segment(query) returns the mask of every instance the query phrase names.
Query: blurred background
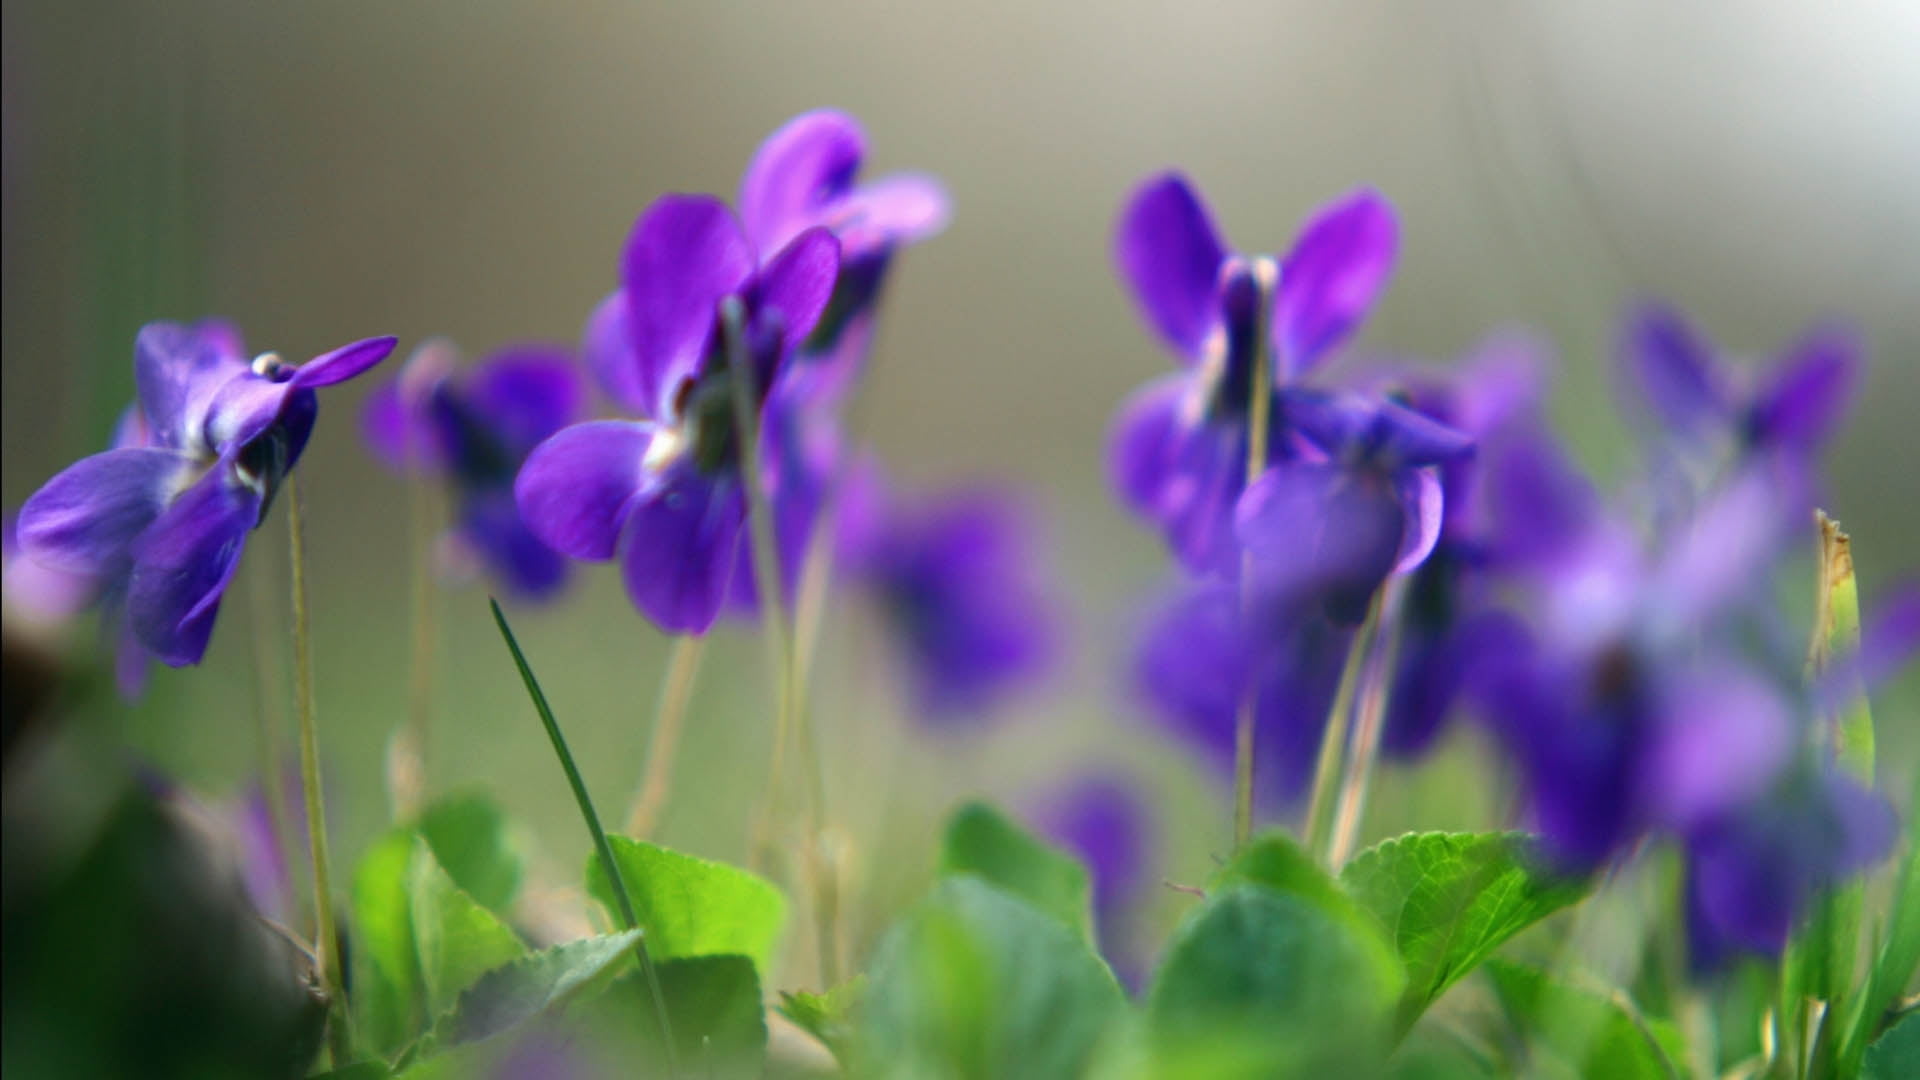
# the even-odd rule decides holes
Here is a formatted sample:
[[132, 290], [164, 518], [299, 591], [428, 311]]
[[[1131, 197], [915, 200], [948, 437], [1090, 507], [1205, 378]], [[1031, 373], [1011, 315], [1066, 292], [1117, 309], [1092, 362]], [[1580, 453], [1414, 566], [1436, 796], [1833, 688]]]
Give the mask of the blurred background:
[[[1140, 715], [1121, 674], [1141, 601], [1170, 574], [1158, 538], [1129, 521], [1109, 493], [1103, 462], [1108, 421], [1128, 391], [1170, 365], [1115, 281], [1108, 254], [1113, 216], [1136, 179], [1176, 163], [1201, 185], [1236, 245], [1282, 250], [1307, 211], [1357, 183], [1375, 184], [1399, 206], [1404, 236], [1397, 278], [1355, 350], [1451, 359], [1499, 326], [1535, 327], [1559, 352], [1554, 414], [1581, 458], [1605, 478], [1636, 460], [1615, 409], [1610, 344], [1623, 303], [1648, 292], [1672, 298], [1728, 349], [1764, 357], [1816, 317], [1843, 314], [1864, 328], [1873, 363], [1851, 423], [1831, 450], [1830, 508], [1851, 531], [1866, 592], [1913, 569], [1920, 540], [1913, 420], [1920, 392], [1920, 9], [1899, 0], [1831, 6], [1769, 0], [1728, 10], [1652, 3], [1420, 5], [1271, 3], [665, 4], [116, 3], [10, 0], [4, 10], [4, 504], [12, 509], [68, 461], [101, 447], [131, 392], [131, 340], [142, 322], [220, 314], [241, 324], [252, 348], [300, 358], [365, 335], [449, 336], [472, 355], [528, 338], [570, 341], [615, 279], [617, 251], [638, 211], [663, 191], [732, 192], [757, 142], [795, 112], [830, 104], [858, 115], [870, 133], [869, 175], [909, 167], [944, 177], [956, 207], [948, 233], [903, 255], [892, 276], [859, 431], [906, 480], [924, 483], [1000, 478], [1026, 486], [1045, 515], [1072, 644], [1066, 669], [975, 733], [918, 729], [857, 610], [838, 608], [814, 692], [835, 820], [847, 827], [868, 880], [853, 920], [861, 938], [930, 871], [930, 830], [958, 797], [982, 792], [1022, 809], [1089, 769], [1136, 777], [1154, 806], [1156, 875], [1195, 881], [1228, 842], [1226, 789]], [[371, 377], [325, 394], [320, 429], [300, 471], [310, 519], [320, 711], [338, 856], [348, 864], [388, 819], [381, 761], [408, 687], [408, 485], [375, 467], [357, 432]], [[284, 526], [278, 515], [254, 540], [203, 669], [157, 672], [143, 701], [124, 707], [103, 687], [68, 718], [219, 801], [255, 776], [256, 664], [286, 672]], [[483, 586], [442, 593], [435, 664], [432, 787], [488, 786], [524, 822], [555, 881], [576, 881], [587, 838], [485, 610]], [[512, 615], [606, 814], [617, 819], [638, 778], [667, 643], [630, 608], [612, 566], [590, 568], [558, 605]], [[739, 859], [768, 764], [768, 679], [750, 627], [720, 631], [699, 685], [661, 840], [712, 857]], [[1488, 825], [1501, 804], [1478, 733], [1459, 724], [1434, 769], [1388, 775], [1367, 831]], [[1911, 674], [1880, 705], [1883, 773], [1908, 777], [1919, 749]], [[1148, 921], [1169, 919], [1181, 901], [1166, 893]]]

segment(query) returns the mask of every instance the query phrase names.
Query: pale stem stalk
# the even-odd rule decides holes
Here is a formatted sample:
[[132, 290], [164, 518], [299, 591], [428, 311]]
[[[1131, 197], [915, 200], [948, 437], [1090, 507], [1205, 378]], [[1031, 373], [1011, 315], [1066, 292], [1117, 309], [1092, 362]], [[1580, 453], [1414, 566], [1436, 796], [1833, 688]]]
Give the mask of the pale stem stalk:
[[645, 839], [652, 833], [670, 796], [673, 768], [688, 706], [704, 654], [704, 637], [688, 634], [675, 637], [657, 707], [642, 780], [626, 819], [626, 834]]

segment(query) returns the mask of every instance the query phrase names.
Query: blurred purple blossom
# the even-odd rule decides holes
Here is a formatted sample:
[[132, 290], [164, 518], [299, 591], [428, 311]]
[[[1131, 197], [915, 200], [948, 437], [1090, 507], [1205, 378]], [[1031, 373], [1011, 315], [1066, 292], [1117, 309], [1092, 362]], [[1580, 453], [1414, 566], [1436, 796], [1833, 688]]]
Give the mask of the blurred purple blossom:
[[[671, 195], [656, 201], [636, 222], [623, 256], [623, 287], [599, 306], [588, 325], [584, 354], [610, 396], [641, 419], [586, 422], [565, 428], [535, 448], [515, 480], [516, 502], [528, 526], [544, 543], [574, 558], [600, 562], [620, 555], [627, 592], [640, 610], [668, 632], [703, 633], [729, 600], [748, 607], [753, 597], [751, 551], [744, 529], [747, 506], [730, 371], [720, 331], [720, 311], [730, 297], [744, 306], [744, 335], [764, 431], [780, 426], [767, 412], [793, 406], [781, 390], [793, 348], [815, 328], [839, 274], [839, 244], [823, 227], [801, 231], [775, 253], [759, 253], [723, 202], [707, 196]], [[782, 574], [790, 588], [805, 540], [780, 530]], [[779, 518], [787, 518], [792, 497], [778, 489], [769, 492]], [[770, 439], [751, 450], [763, 454], [766, 476], [777, 481], [782, 470], [765, 456]]]
[[248, 533], [262, 520], [279, 485], [303, 453], [318, 414], [316, 389], [352, 378], [383, 360], [395, 345], [392, 337], [362, 340], [295, 367], [269, 352], [249, 360], [236, 329], [221, 321], [207, 321], [188, 326], [158, 322], [142, 328], [135, 342], [135, 369], [139, 411], [137, 422], [124, 423], [116, 448], [81, 460], [45, 484], [21, 509], [17, 530], [23, 552], [42, 565], [98, 581], [114, 612], [109, 622], [125, 626], [143, 649], [171, 666], [195, 665], [204, 655], [222, 595], [238, 564]]
[[1178, 740], [1192, 748], [1223, 777], [1231, 776], [1234, 755], [1235, 721], [1245, 687], [1256, 688], [1255, 780], [1257, 808], [1269, 818], [1298, 802], [1309, 780], [1351, 635], [1312, 609], [1248, 611], [1234, 585], [1218, 582], [1183, 583], [1154, 608], [1133, 657], [1133, 683], [1151, 709], [1153, 719]]
[[558, 345], [528, 344], [497, 350], [465, 372], [455, 372], [456, 355], [450, 343], [435, 340], [418, 347], [395, 379], [378, 389], [368, 401], [362, 424], [370, 447], [389, 468], [441, 477], [452, 488], [456, 500], [451, 538], [467, 559], [475, 559], [510, 590], [528, 599], [550, 596], [565, 584], [566, 559], [538, 540], [521, 519], [513, 495], [514, 476], [534, 446], [581, 417], [585, 393], [568, 349]]
[[906, 499], [883, 489], [876, 470], [864, 469], [846, 489], [839, 548], [850, 579], [875, 596], [893, 642], [902, 652], [919, 717], [938, 728], [958, 728], [980, 720], [1010, 694], [1046, 676], [1060, 652], [1060, 619], [1042, 556], [1038, 530], [1025, 503], [1007, 491], [983, 488], [957, 490]]
[[1090, 874], [1094, 922], [1101, 950], [1124, 983], [1138, 991], [1146, 971], [1132, 936], [1132, 922], [1152, 883], [1150, 868], [1155, 843], [1151, 815], [1138, 783], [1118, 772], [1099, 771], [1082, 774], [1047, 795], [1034, 812], [1040, 832], [1081, 859]]
[[[1114, 258], [1147, 323], [1170, 346], [1184, 371], [1143, 386], [1121, 409], [1110, 443], [1109, 460], [1116, 488], [1133, 512], [1162, 529], [1182, 565], [1193, 571], [1233, 576], [1240, 554], [1233, 535], [1233, 509], [1247, 483], [1248, 421], [1255, 364], [1273, 364], [1275, 393], [1298, 380], [1351, 333], [1386, 283], [1396, 253], [1397, 225], [1387, 201], [1371, 190], [1357, 191], [1311, 215], [1290, 252], [1280, 257], [1235, 255], [1224, 247], [1206, 207], [1184, 177], [1171, 173], [1151, 178], [1134, 191], [1120, 217]], [[1269, 465], [1287, 460], [1294, 449], [1277, 426], [1265, 457]], [[1271, 341], [1255, 340], [1270, 316]], [[1261, 297], [1273, 295], [1271, 312], [1261, 312]]]

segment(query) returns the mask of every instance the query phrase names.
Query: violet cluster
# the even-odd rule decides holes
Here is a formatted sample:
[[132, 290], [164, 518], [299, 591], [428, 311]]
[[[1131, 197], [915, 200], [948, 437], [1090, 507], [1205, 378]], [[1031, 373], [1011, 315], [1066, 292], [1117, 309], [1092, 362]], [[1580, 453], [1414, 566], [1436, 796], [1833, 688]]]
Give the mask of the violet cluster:
[[[1357, 715], [1370, 697], [1383, 714], [1382, 752], [1408, 758], [1432, 747], [1456, 714], [1474, 715], [1516, 767], [1546, 857], [1563, 870], [1589, 873], [1652, 842], [1671, 841], [1686, 854], [1688, 923], [1695, 964], [1708, 968], [1739, 952], [1779, 953], [1818, 893], [1884, 856], [1895, 832], [1890, 806], [1835, 762], [1831, 732], [1839, 698], [1894, 670], [1920, 639], [1907, 597], [1867, 631], [1859, 655], [1834, 659], [1832, 676], [1807, 678], [1805, 635], [1788, 630], [1767, 584], [1812, 533], [1820, 449], [1839, 422], [1859, 360], [1853, 338], [1836, 326], [1817, 327], [1758, 375], [1722, 358], [1671, 309], [1646, 304], [1629, 316], [1619, 355], [1631, 413], [1642, 419], [1648, 466], [1619, 499], [1605, 499], [1552, 440], [1543, 418], [1546, 350], [1522, 335], [1498, 334], [1453, 368], [1358, 362], [1325, 376], [1318, 365], [1355, 329], [1392, 269], [1396, 232], [1391, 207], [1371, 192], [1347, 197], [1314, 215], [1282, 257], [1230, 255], [1197, 194], [1180, 176], [1158, 176], [1137, 189], [1119, 218], [1116, 264], [1150, 325], [1186, 370], [1147, 386], [1121, 408], [1109, 453], [1119, 498], [1167, 541], [1182, 577], [1152, 609], [1134, 656], [1133, 681], [1163, 729], [1226, 775], [1236, 760], [1236, 718], [1253, 710], [1256, 802], [1267, 817], [1299, 807], [1325, 739], [1359, 740]], [[1358, 674], [1360, 709], [1340, 694], [1343, 672]]]
[[222, 598], [240, 562], [249, 533], [263, 520], [282, 483], [301, 458], [316, 425], [319, 389], [353, 378], [383, 360], [396, 343], [393, 338], [368, 338], [295, 366], [272, 352], [250, 357], [233, 325], [211, 319], [191, 325], [155, 323], [142, 328], [135, 342], [134, 371], [138, 399], [119, 424], [110, 449], [80, 460], [46, 483], [22, 505], [13, 531], [20, 554], [103, 607], [110, 638], [118, 643], [120, 684], [128, 694], [138, 691], [149, 657], [174, 667], [198, 664], [206, 653]]

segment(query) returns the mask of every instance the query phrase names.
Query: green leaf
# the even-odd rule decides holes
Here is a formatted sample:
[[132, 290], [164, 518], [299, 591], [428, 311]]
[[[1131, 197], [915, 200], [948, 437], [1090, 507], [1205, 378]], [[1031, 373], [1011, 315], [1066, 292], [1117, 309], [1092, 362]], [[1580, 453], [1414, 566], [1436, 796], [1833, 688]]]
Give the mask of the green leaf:
[[1484, 965], [1525, 1057], [1514, 1070], [1522, 1075], [1617, 1078], [1621, 1080], [1672, 1080], [1680, 1075], [1668, 1053], [1678, 1053], [1678, 1036], [1642, 1020], [1618, 990], [1610, 993], [1564, 982], [1536, 968], [1497, 959]]
[[365, 1061], [352, 1064], [312, 1076], [308, 1080], [390, 1080], [393, 1074], [384, 1062], [374, 1061]]
[[1920, 1014], [1910, 1014], [1869, 1047], [1864, 1057], [1862, 1071], [1863, 1080], [1909, 1080], [1920, 1075]]
[[354, 876], [351, 896], [355, 949], [352, 954], [354, 976], [351, 1000], [355, 1015], [355, 1033], [368, 1050], [386, 1056], [400, 1049], [422, 1029], [426, 1020], [412, 920], [409, 882], [416, 834], [410, 829], [394, 829], [375, 841], [360, 861]]
[[845, 1064], [849, 1059], [849, 1050], [854, 1032], [854, 1011], [866, 994], [868, 983], [866, 975], [857, 975], [846, 983], [821, 993], [801, 991], [781, 992], [780, 1012], [817, 1039]]
[[[609, 836], [609, 843], [653, 959], [731, 954], [748, 956], [762, 973], [769, 971], [786, 913], [786, 901], [779, 889], [763, 878], [740, 869], [621, 836]], [[618, 910], [607, 879], [597, 857], [589, 857], [587, 872], [588, 892], [611, 912]]]
[[517, 895], [524, 871], [524, 858], [517, 839], [503, 812], [490, 798], [476, 792], [440, 799], [422, 813], [417, 827], [432, 848], [434, 855], [451, 879], [485, 908], [505, 916]]
[[1123, 1011], [1123, 996], [1110, 971], [1075, 931], [1017, 897], [969, 874], [946, 879], [888, 930], [877, 948], [861, 1013], [855, 1059], [878, 1066], [885, 1075], [997, 1078], [1081, 1076], [1107, 1026]]
[[1541, 871], [1529, 857], [1527, 837], [1517, 833], [1412, 833], [1386, 841], [1357, 855], [1340, 874], [1350, 894], [1385, 926], [1409, 977], [1401, 1006], [1399, 1023], [1404, 1030], [1446, 989], [1485, 960], [1501, 944], [1544, 917], [1581, 899], [1589, 891], [1590, 882]]
[[940, 867], [941, 876], [972, 873], [1065, 923], [1090, 942], [1093, 936], [1089, 876], [1078, 860], [1034, 838], [995, 809], [975, 801], [960, 808], [951, 818], [945, 836]]
[[426, 1011], [435, 1016], [453, 1004], [460, 993], [491, 969], [513, 962], [526, 953], [526, 946], [511, 929], [459, 887], [439, 864], [425, 838], [414, 837], [408, 878], [410, 909]]
[[[762, 992], [752, 961], [742, 955], [679, 958], [658, 964], [657, 970], [683, 1075], [698, 1077], [759, 1077], [763, 1071], [767, 1037]], [[629, 1075], [635, 1062], [663, 1061], [648, 988], [638, 972], [621, 976], [604, 991], [569, 1008], [562, 1025], [576, 1045], [591, 1046], [604, 1060], [625, 1066], [607, 1075]]]
[[[1901, 861], [1883, 945], [1874, 960], [1865, 989], [1856, 997], [1848, 1014], [1851, 1020], [1839, 1061], [1841, 1076], [1859, 1065], [1883, 1015], [1920, 969], [1920, 838], [1909, 823], [1906, 851]], [[1920, 808], [1920, 775], [1915, 775], [1909, 807]]]
[[633, 947], [642, 939], [640, 931], [626, 931], [564, 943], [488, 971], [460, 993], [454, 1007], [437, 1021], [432, 1036], [433, 1046], [442, 1049], [491, 1037], [562, 1005], [588, 989], [605, 974], [633, 955]]
[[1275, 880], [1296, 879], [1303, 888], [1282, 890], [1242, 878], [1215, 889], [1175, 933], [1147, 1004], [1148, 1037], [1163, 1072], [1223, 1076], [1317, 1075], [1337, 1064], [1362, 1071], [1385, 1055], [1393, 1007], [1405, 984], [1405, 975], [1377, 927], [1334, 892], [1323, 875], [1316, 879], [1285, 854], [1288, 849], [1270, 846], [1256, 865], [1288, 872]]

